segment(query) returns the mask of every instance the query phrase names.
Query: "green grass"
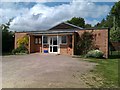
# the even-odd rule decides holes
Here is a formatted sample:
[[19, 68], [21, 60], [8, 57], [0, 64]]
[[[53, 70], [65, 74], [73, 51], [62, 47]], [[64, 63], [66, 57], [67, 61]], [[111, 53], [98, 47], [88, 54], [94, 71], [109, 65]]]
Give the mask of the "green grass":
[[97, 63], [98, 63], [98, 64], [95, 69], [94, 71], [93, 69], [93, 73], [97, 74], [97, 75], [101, 76], [102, 79], [103, 77], [103, 86], [101, 87], [118, 87], [118, 59], [90, 59], [86, 61]]

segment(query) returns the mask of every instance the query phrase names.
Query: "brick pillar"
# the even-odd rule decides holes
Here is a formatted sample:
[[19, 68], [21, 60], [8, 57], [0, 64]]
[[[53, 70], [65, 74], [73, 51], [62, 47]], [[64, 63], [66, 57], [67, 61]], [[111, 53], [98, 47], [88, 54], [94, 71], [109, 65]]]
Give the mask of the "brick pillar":
[[73, 32], [72, 39], [72, 55], [74, 55], [74, 41], [75, 37], [74, 39], [74, 34]]

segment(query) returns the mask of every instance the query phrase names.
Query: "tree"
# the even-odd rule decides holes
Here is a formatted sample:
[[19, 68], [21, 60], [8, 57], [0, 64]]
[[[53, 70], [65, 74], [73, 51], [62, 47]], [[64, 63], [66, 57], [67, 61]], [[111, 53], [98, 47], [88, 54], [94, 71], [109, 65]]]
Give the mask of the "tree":
[[3, 53], [10, 52], [11, 52], [14, 47], [14, 36], [13, 38], [14, 34], [12, 31], [9, 31], [9, 25], [10, 27], [11, 18], [8, 23], [4, 24], [1, 25], [2, 33], [2, 51]]
[[92, 32], [85, 32], [79, 37], [78, 41], [79, 40], [77, 43], [77, 51], [80, 51], [77, 53], [82, 54], [86, 54], [88, 51], [93, 49], [94, 47], [93, 36]]
[[18, 47], [22, 45], [26, 46], [27, 47], [29, 42], [29, 38], [26, 34], [24, 37], [18, 39], [17, 42]]
[[90, 24], [85, 24], [85, 28], [91, 28], [93, 26]]
[[77, 17], [73, 17], [72, 19], [67, 21], [68, 23], [73, 24], [80, 27], [84, 28], [85, 26], [85, 22], [83, 18]]
[[105, 27], [110, 27], [111, 28], [110, 35], [110, 40], [112, 41], [116, 41], [120, 42], [120, 1], [118, 2], [116, 2], [114, 6], [112, 8], [109, 13], [109, 15], [107, 15], [106, 19], [104, 19], [99, 23], [94, 26], [95, 27], [100, 27], [98, 28]]
[[118, 27], [120, 27], [120, 1], [119, 1], [117, 2], [116, 2], [114, 6], [112, 8], [110, 14], [114, 16], [115, 17], [115, 21]]
[[120, 42], [120, 28], [118, 26], [115, 31], [114, 26], [110, 31], [110, 40], [116, 42]]

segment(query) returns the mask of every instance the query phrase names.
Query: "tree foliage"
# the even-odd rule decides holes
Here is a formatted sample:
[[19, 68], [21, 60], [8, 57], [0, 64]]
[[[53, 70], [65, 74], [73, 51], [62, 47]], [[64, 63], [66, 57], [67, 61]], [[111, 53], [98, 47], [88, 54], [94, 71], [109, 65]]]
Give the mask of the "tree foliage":
[[79, 41], [77, 43], [77, 51], [80, 51], [77, 53], [82, 54], [86, 54], [88, 51], [93, 49], [94, 47], [93, 36], [92, 32], [85, 32], [79, 37]]
[[75, 25], [80, 27], [84, 27], [85, 26], [85, 22], [83, 18], [77, 17], [73, 17], [72, 19], [67, 21], [67, 22]]
[[10, 52], [11, 52], [14, 47], [14, 33], [11, 31], [9, 31], [9, 28], [11, 20], [9, 20], [9, 22], [5, 24], [3, 24], [1, 25], [2, 35], [2, 51], [3, 53]]
[[116, 30], [113, 28], [110, 30], [110, 40], [116, 42], [120, 42], [120, 28], [118, 26]]
[[104, 19], [99, 23], [97, 23], [94, 27], [104, 28], [105, 27], [110, 27], [111, 28], [110, 33], [110, 39], [111, 41], [115, 41], [120, 42], [120, 1], [118, 2], [116, 2], [114, 6], [112, 8], [109, 13], [109, 15], [107, 15], [106, 19]]
[[18, 47], [22, 45], [27, 46], [28, 46], [29, 41], [29, 37], [26, 35], [23, 37], [18, 39], [17, 42]]
[[93, 26], [90, 24], [85, 24], [85, 28], [91, 28]]
[[85, 24], [85, 22], [84, 18], [78, 17], [73, 17], [72, 19], [67, 21], [69, 23], [83, 28], [91, 28], [93, 26], [90, 24]]
[[112, 8], [110, 14], [111, 12], [111, 16], [112, 14], [115, 18], [117, 26], [120, 27], [120, 1], [118, 2], [116, 2], [114, 6]]

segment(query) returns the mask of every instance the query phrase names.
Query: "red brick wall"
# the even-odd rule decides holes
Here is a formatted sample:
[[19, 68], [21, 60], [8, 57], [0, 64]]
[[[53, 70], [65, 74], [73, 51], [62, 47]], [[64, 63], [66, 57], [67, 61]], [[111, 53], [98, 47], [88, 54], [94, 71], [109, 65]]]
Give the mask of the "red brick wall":
[[103, 29], [97, 30], [98, 29], [95, 30], [79, 30], [78, 33], [80, 35], [85, 31], [89, 32], [93, 31], [92, 32], [94, 36], [94, 39], [95, 45], [97, 48], [103, 52], [104, 52], [104, 55], [107, 59], [108, 57], [108, 29]]
[[38, 52], [42, 52], [42, 44], [35, 44], [35, 37], [31, 35], [30, 36], [29, 43], [30, 47], [29, 52], [31, 53]]
[[[101, 30], [78, 30], [78, 34], [81, 35], [84, 31], [91, 32], [92, 31], [92, 33], [93, 33], [95, 37], [94, 36], [95, 45], [98, 49], [99, 47], [99, 50], [103, 51], [106, 58], [108, 57], [108, 29], [99, 29]], [[60, 44], [60, 54], [69, 55], [74, 55], [75, 54], [75, 50], [74, 47], [76, 47], [75, 41], [76, 43], [77, 40], [75, 32], [72, 36], [72, 48], [69, 48], [70, 41], [69, 40], [69, 36], [67, 36], [68, 39], [66, 40], [68, 40], [66, 45], [64, 45]], [[30, 48], [29, 48], [29, 52], [32, 52], [30, 53], [35, 52], [42, 52], [42, 45], [43, 44], [36, 45], [34, 42], [35, 39], [34, 36], [29, 36], [29, 47], [32, 47]], [[17, 39], [22, 37], [26, 35], [28, 33], [15, 33], [15, 49], [17, 46]], [[48, 51], [48, 46], [44, 48], [43, 49], [44, 50], [46, 50], [47, 49]]]
[[[71, 48], [69, 47], [69, 44], [70, 44], [70, 36], [69, 35], [67, 35], [67, 44], [60, 44], [60, 54], [64, 54], [64, 55], [72, 55], [73, 54], [73, 47]], [[74, 44], [72, 46], [74, 46]], [[72, 38], [73, 39], [73, 38]], [[72, 40], [73, 41], [73, 40]]]

